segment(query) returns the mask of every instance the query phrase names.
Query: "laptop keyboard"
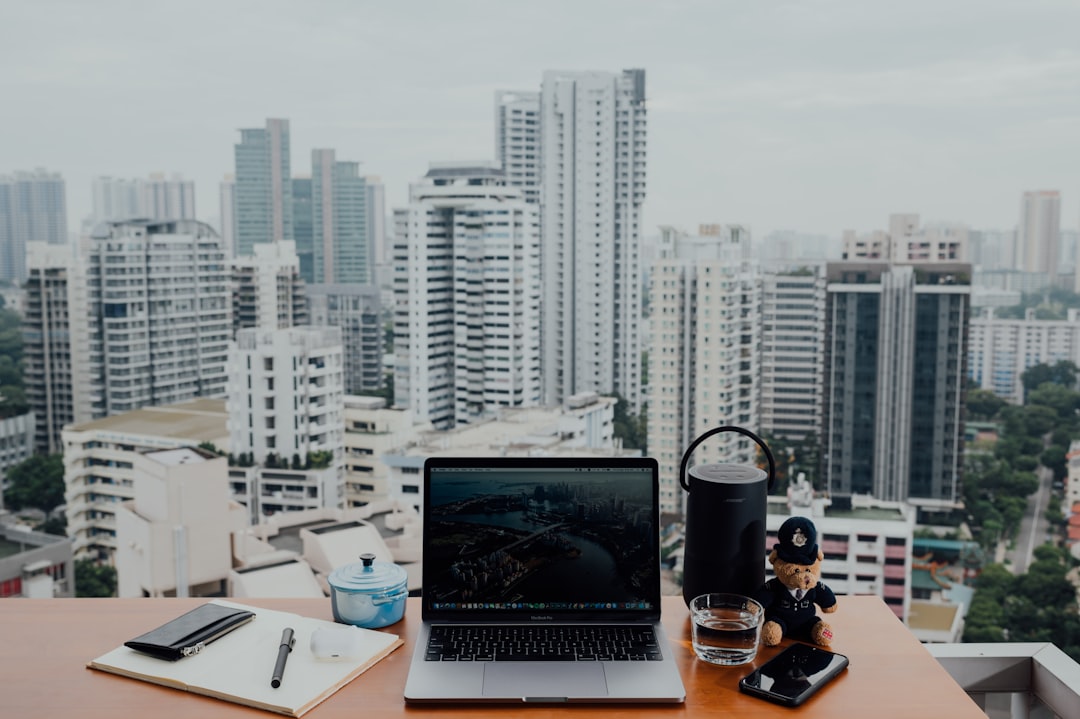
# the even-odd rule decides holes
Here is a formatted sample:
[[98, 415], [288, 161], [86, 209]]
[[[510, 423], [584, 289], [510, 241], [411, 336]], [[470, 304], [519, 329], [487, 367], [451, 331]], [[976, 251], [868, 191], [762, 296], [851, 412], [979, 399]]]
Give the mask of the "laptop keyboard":
[[432, 625], [425, 657], [426, 661], [657, 661], [663, 658], [652, 627], [637, 625], [525, 625], [503, 626], [472, 625], [464, 626]]

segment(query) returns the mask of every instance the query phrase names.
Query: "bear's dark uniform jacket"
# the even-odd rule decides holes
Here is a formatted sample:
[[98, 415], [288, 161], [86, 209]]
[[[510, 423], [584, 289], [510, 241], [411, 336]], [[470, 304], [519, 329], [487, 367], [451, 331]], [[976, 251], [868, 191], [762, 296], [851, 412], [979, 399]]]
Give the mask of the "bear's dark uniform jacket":
[[787, 587], [775, 577], [765, 583], [754, 598], [765, 608], [765, 621], [775, 621], [780, 625], [783, 635], [812, 642], [811, 633], [813, 626], [821, 620], [814, 606], [816, 604], [824, 609], [835, 605], [837, 601], [834, 592], [821, 582], [806, 592], [801, 600], [796, 600]]

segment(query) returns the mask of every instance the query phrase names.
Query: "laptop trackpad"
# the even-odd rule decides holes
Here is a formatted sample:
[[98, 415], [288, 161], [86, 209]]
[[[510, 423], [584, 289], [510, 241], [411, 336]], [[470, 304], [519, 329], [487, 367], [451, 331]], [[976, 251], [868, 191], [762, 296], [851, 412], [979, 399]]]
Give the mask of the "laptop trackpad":
[[497, 662], [485, 664], [483, 691], [484, 697], [519, 697], [525, 700], [543, 701], [547, 700], [558, 701], [568, 698], [583, 697], [606, 697], [608, 693], [603, 664], [584, 662], [571, 663], [515, 661], [511, 662]]

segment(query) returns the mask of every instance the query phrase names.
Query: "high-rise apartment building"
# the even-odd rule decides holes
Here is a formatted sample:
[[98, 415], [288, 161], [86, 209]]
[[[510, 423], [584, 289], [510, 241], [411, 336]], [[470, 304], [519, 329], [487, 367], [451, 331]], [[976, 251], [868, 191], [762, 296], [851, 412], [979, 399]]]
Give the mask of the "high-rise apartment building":
[[1060, 231], [1060, 206], [1061, 200], [1059, 191], [1044, 191], [1026, 191], [1022, 197], [1020, 219], [1017, 234], [1015, 267], [1026, 272], [1049, 273], [1051, 283], [1058, 270]]
[[429, 421], [439, 430], [488, 418], [500, 407], [528, 407], [541, 402], [540, 287], [540, 244], [536, 207], [524, 201], [520, 189], [506, 187], [502, 171], [492, 165], [434, 165], [422, 181], [411, 186], [409, 207], [395, 212], [395, 316], [395, 407], [410, 409], [416, 421]]
[[235, 203], [236, 255], [250, 255], [254, 244], [293, 239], [292, 198], [289, 121], [285, 119], [267, 119], [265, 128], [241, 129], [241, 142], [235, 145]]
[[336, 161], [334, 149], [317, 149], [312, 151], [312, 272], [315, 284], [351, 283], [368, 284], [372, 282], [373, 249], [368, 231], [366, 181], [359, 173], [359, 162]]
[[28, 247], [28, 276], [25, 286], [26, 295], [23, 319], [24, 382], [26, 397], [35, 418], [35, 447], [38, 452], [51, 454], [63, 451], [61, 432], [65, 425], [91, 420], [90, 393], [87, 358], [89, 318], [87, 313], [84, 277], [73, 247], [31, 243]]
[[314, 452], [329, 453], [332, 466], [343, 470], [344, 398], [341, 332], [336, 328], [295, 327], [287, 329], [241, 329], [231, 351], [227, 405], [230, 452], [250, 452], [256, 464], [274, 465], [274, 459], [295, 465], [294, 457], [303, 463]]
[[870, 495], [879, 500], [913, 503], [927, 509], [955, 507], [960, 498], [963, 430], [962, 404], [970, 301], [970, 265], [955, 263], [896, 265], [883, 262], [840, 262], [827, 265], [825, 365], [825, 408], [822, 420], [823, 473], [834, 503], [848, 501], [852, 495]]
[[[681, 512], [684, 494], [677, 477], [683, 455], [693, 440], [708, 430], [727, 424], [756, 429], [759, 425], [758, 399], [761, 328], [760, 281], [755, 263], [749, 260], [750, 233], [742, 226], [706, 226], [704, 234], [690, 235], [670, 227], [662, 227], [658, 258], [652, 267], [650, 301], [651, 312], [650, 377], [648, 404], [648, 449], [660, 466], [660, 499], [663, 512]], [[756, 464], [756, 445], [738, 434], [725, 433], [705, 441], [695, 452], [694, 464], [719, 463]]]
[[225, 393], [227, 352], [231, 333], [231, 292], [222, 239], [210, 226], [192, 219], [172, 222], [135, 221], [103, 223], [88, 239], [85, 250], [89, 344], [78, 351], [86, 353], [92, 417], [110, 416], [142, 407], [176, 403], [198, 397], [220, 397]]
[[811, 265], [785, 271], [763, 273], [761, 337], [761, 429], [764, 434], [783, 439], [802, 439], [812, 435], [820, 436], [820, 421], [823, 397], [825, 298], [825, 274], [823, 265]]
[[344, 380], [345, 392], [350, 395], [362, 395], [380, 392], [384, 388], [383, 365], [385, 342], [379, 289], [372, 285], [337, 284], [333, 285], [308, 285], [306, 289], [309, 321], [312, 326], [337, 327], [341, 329], [344, 352]]
[[634, 408], [640, 404], [641, 345], [640, 322], [642, 301], [639, 214], [645, 197], [646, 141], [645, 71], [637, 69], [616, 74], [604, 72], [545, 72], [540, 97], [541, 219], [544, 289], [543, 313], [544, 383], [545, 402], [552, 405], [580, 392], [620, 393]]
[[897, 263], [964, 262], [968, 260], [968, 228], [962, 225], [950, 224], [938, 224], [921, 227], [918, 214], [905, 213], [890, 215], [889, 232], [876, 230], [867, 235], [860, 235], [852, 230], [846, 230], [842, 237], [843, 247], [842, 259], [851, 261], [860, 260], [879, 260]]
[[495, 140], [496, 160], [505, 173], [508, 185], [521, 188], [526, 201], [535, 204], [540, 202], [540, 93], [536, 91], [497, 91], [495, 102]]
[[1028, 309], [1024, 319], [1008, 319], [995, 317], [992, 306], [971, 319], [968, 355], [968, 375], [979, 388], [990, 390], [1000, 397], [1018, 405], [1024, 402], [1023, 372], [1031, 367], [1040, 364], [1053, 365], [1060, 361], [1069, 361], [1080, 366], [1080, 310], [1069, 309], [1066, 320], [1048, 320], [1036, 319], [1034, 309]]
[[282, 242], [254, 245], [252, 254], [235, 258], [231, 262], [232, 319], [234, 336], [239, 330], [247, 328], [280, 329], [307, 324], [308, 318], [304, 284], [299, 273], [299, 263], [292, 240]]
[[12, 175], [0, 175], [0, 280], [21, 283], [27, 276], [26, 257], [28, 243], [41, 242], [57, 245], [68, 244], [68, 236], [65, 182], [59, 173], [52, 173], [40, 169], [33, 172], [16, 172]]

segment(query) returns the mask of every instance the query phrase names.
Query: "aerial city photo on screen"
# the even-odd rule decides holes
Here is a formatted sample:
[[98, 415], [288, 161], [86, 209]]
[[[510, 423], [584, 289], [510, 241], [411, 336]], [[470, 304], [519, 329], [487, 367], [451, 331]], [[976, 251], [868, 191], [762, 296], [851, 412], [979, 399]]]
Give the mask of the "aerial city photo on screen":
[[521, 609], [534, 610], [649, 609], [655, 599], [645, 590], [657, 568], [650, 473], [623, 469], [585, 468], [561, 472], [554, 481], [549, 470], [523, 469], [480, 473], [452, 469], [431, 483], [429, 563], [437, 569], [429, 592], [436, 609]]

